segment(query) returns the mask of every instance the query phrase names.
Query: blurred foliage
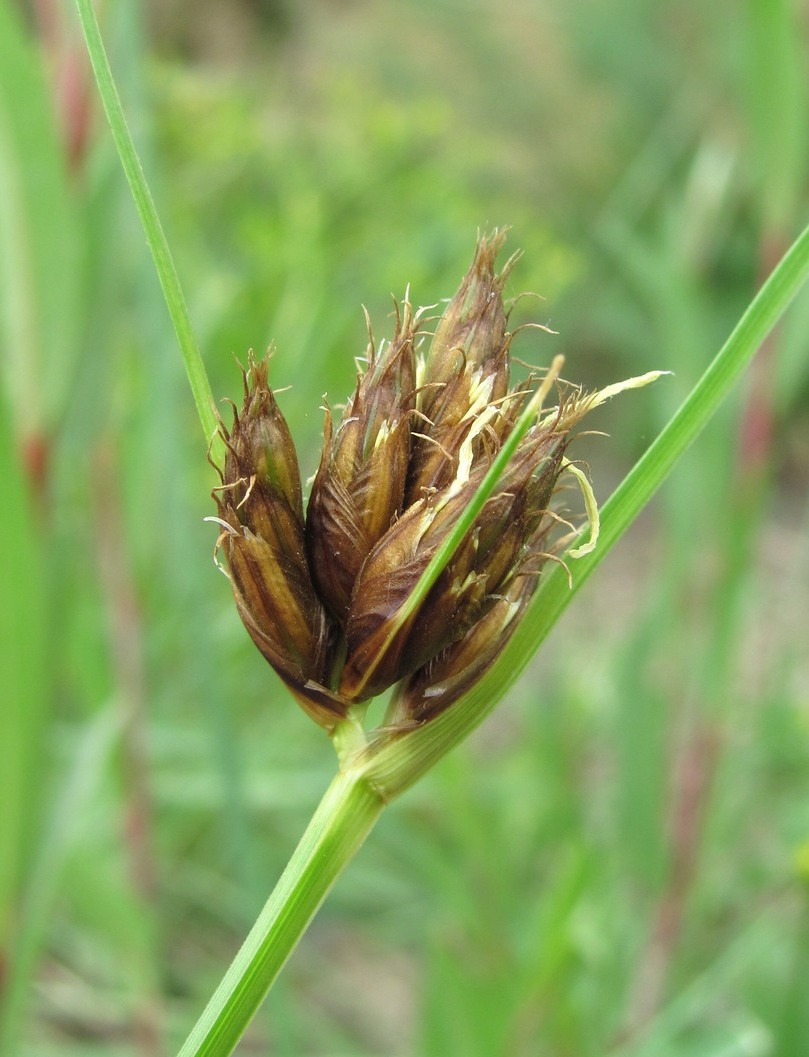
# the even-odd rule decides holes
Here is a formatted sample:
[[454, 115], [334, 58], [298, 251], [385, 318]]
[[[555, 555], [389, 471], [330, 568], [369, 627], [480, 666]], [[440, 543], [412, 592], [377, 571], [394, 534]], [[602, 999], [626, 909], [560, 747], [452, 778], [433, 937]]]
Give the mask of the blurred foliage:
[[[389, 333], [390, 293], [424, 304], [452, 295], [481, 228], [508, 223], [524, 255], [511, 289], [543, 294], [517, 302], [513, 320], [549, 322], [559, 337], [523, 331], [516, 353], [538, 364], [563, 350], [569, 376], [592, 386], [660, 366], [676, 378], [600, 414], [609, 437], [581, 441], [600, 495], [620, 476], [696, 379], [767, 270], [807, 218], [806, 12], [788, 0], [541, 2], [166, 3], [106, 2], [104, 26], [121, 92], [178, 264], [216, 393], [239, 397], [237, 358], [275, 343], [272, 373], [308, 473], [314, 472], [323, 392], [336, 404], [349, 391], [364, 342], [363, 302], [379, 338]], [[562, 1055], [800, 1057], [809, 1047], [809, 895], [805, 864], [809, 827], [809, 673], [806, 662], [809, 297], [803, 295], [738, 396], [689, 454], [665, 492], [550, 640], [512, 702], [388, 814], [311, 929], [242, 1049], [285, 1057]], [[331, 749], [294, 706], [247, 639], [213, 562], [209, 468], [158, 287], [94, 96], [69, 3], [0, 1], [0, 471], [9, 500], [2, 523], [0, 812], [0, 1054], [154, 1055], [174, 1052], [288, 857], [334, 766]]]

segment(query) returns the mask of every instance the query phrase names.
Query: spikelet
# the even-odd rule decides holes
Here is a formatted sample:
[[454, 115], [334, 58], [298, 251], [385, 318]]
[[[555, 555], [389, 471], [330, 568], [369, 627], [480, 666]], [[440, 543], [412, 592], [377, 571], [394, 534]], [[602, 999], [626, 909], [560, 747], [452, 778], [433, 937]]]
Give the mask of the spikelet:
[[222, 530], [216, 546], [225, 552], [238, 613], [257, 647], [316, 721], [330, 729], [345, 715], [346, 706], [326, 689], [336, 638], [334, 628], [312, 585], [306, 556], [301, 486], [296, 451], [286, 422], [269, 387], [267, 361], [258, 362], [250, 355], [248, 371], [243, 373], [245, 395], [241, 412], [234, 410], [234, 424], [229, 431], [222, 425], [220, 431], [227, 448], [220, 486], [213, 491]]
[[354, 584], [366, 557], [402, 511], [411, 442], [411, 422], [415, 399], [415, 323], [409, 302], [405, 301], [392, 343], [378, 353], [370, 339], [368, 369], [358, 379], [354, 395], [347, 404], [341, 424], [334, 434], [330, 410], [326, 410], [322, 456], [309, 499], [306, 527], [308, 552], [315, 583], [326, 605], [338, 621], [345, 623]]

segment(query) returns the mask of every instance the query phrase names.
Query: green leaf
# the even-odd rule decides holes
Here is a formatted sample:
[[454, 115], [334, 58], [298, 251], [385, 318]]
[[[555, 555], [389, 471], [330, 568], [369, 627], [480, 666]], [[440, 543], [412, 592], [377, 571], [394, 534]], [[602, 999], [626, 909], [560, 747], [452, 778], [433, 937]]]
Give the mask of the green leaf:
[[78, 10], [97, 84], [119, 156], [145, 233], [182, 355], [200, 421], [207, 441], [211, 443], [212, 455], [217, 459], [224, 449], [218, 433], [214, 401], [204, 364], [193, 333], [187, 306], [170, 249], [129, 130], [105, 51], [91, 0], [77, 0]]
[[805, 49], [792, 0], [749, 0], [748, 25], [750, 62], [745, 85], [748, 95], [748, 112], [754, 144], [752, 153], [759, 175], [759, 200], [762, 206], [765, 231], [769, 236], [788, 234], [803, 192], [806, 154], [806, 66]]
[[0, 334], [4, 350], [2, 361], [15, 433], [31, 436], [44, 432], [61, 410], [80, 346], [76, 339], [80, 314], [79, 238], [76, 209], [69, 186], [41, 62], [7, 0], [0, 0], [0, 202]]

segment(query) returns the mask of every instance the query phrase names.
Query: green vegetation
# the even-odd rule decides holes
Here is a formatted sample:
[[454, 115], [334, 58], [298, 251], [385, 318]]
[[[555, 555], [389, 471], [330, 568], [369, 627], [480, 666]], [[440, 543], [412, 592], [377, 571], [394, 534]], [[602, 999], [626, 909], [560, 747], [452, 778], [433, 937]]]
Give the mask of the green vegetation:
[[[689, 393], [765, 276], [806, 222], [805, 43], [787, 0], [677, 5], [625, 0], [502, 9], [496, 4], [308, 5], [306, 11], [232, 4], [232, 25], [217, 24], [216, 5], [199, 5], [194, 38], [162, 8], [148, 45], [135, 2], [106, 4], [104, 30], [120, 91], [189, 302], [190, 316], [216, 395], [238, 395], [237, 358], [276, 342], [270, 377], [299, 446], [304, 473], [315, 472], [323, 390], [334, 404], [348, 394], [365, 340], [361, 303], [380, 321], [409, 280], [414, 303], [454, 292], [478, 227], [509, 223], [525, 255], [517, 289], [541, 290], [547, 301], [516, 304], [515, 321], [543, 317], [560, 335], [523, 331], [516, 354], [542, 365], [563, 351], [569, 374], [593, 387], [659, 367], [676, 377], [597, 413], [610, 436], [580, 443], [603, 499]], [[809, 672], [806, 665], [807, 295], [803, 293], [653, 505], [610, 556], [493, 716], [388, 810], [289, 963], [238, 1052], [355, 1057], [522, 1054], [799, 1057], [809, 1044]], [[0, 469], [6, 486], [0, 618], [0, 1054], [153, 1055], [177, 1051], [275, 882], [334, 772], [334, 753], [250, 644], [210, 558], [213, 475], [151, 260], [95, 98], [73, 12], [43, 3], [29, 25], [0, 1], [0, 308]], [[549, 598], [561, 597], [562, 576], [547, 579]]]

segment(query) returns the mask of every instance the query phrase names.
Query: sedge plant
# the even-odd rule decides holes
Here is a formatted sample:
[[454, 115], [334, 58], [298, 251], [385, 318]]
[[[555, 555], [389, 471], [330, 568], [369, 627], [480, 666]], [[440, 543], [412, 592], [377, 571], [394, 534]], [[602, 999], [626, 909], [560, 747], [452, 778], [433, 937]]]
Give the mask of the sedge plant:
[[[502, 233], [480, 238], [470, 270], [428, 337], [429, 321], [405, 299], [396, 309], [395, 331], [388, 343], [369, 340], [365, 363], [338, 425], [327, 407], [321, 460], [305, 507], [294, 443], [270, 385], [268, 361], [250, 356], [243, 374], [244, 396], [229, 425], [218, 417], [171, 255], [125, 121], [90, 0], [76, 0], [98, 87], [165, 295], [219, 484], [214, 488], [217, 560], [231, 580], [236, 606], [250, 636], [307, 714], [330, 736], [337, 752], [338, 770], [258, 919], [180, 1051], [180, 1057], [230, 1054], [321, 903], [389, 803], [416, 781], [487, 716], [529, 661], [560, 615], [717, 409], [809, 273], [809, 227], [789, 249], [671, 421], [599, 512], [585, 474], [567, 455], [576, 427], [590, 411], [622, 390], [642, 386], [660, 376], [656, 371], [591, 393], [562, 379], [562, 357], [520, 384], [510, 378], [508, 315], [502, 289], [516, 258], [495, 270]], [[574, 481], [583, 494], [589, 530], [583, 541], [559, 501], [561, 482]], [[370, 701], [391, 692], [384, 718], [365, 725]]]

